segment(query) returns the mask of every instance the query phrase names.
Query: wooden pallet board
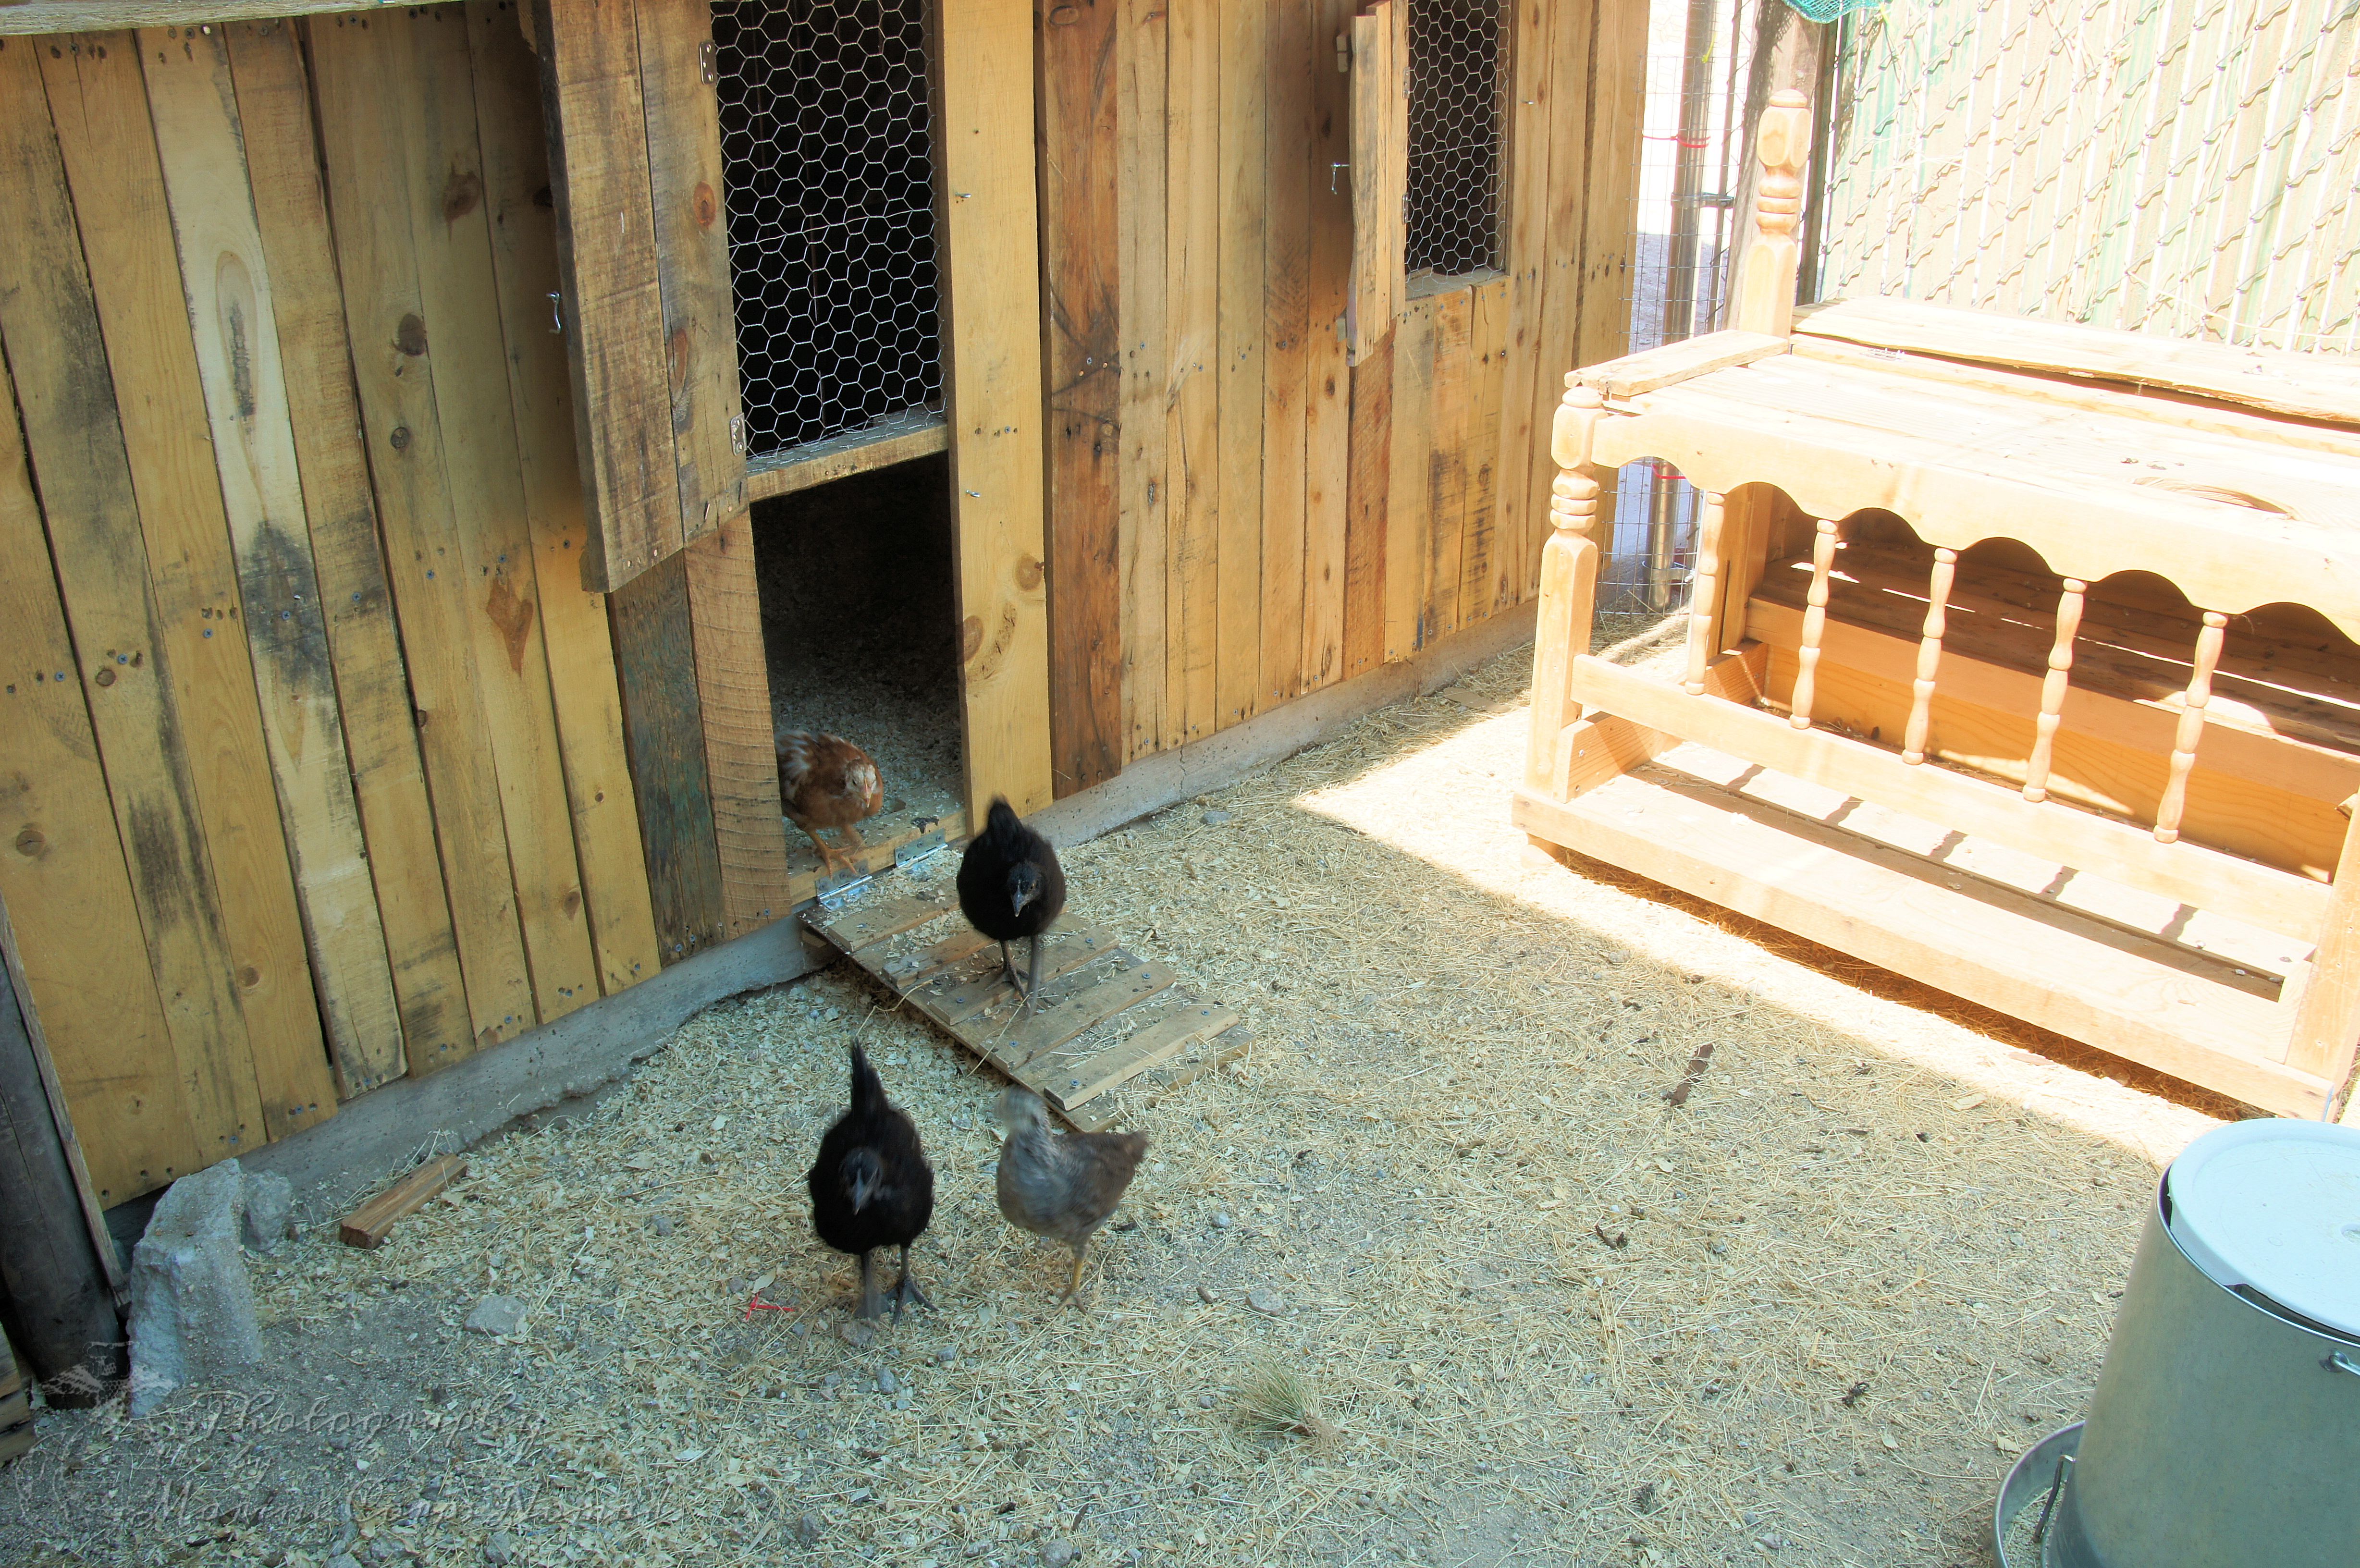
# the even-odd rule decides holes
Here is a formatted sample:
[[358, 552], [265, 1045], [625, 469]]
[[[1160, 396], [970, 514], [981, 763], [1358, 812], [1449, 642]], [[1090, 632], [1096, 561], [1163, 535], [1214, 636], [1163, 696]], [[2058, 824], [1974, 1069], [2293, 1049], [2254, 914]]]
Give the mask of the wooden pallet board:
[[[1041, 1094], [1072, 1126], [1098, 1131], [1243, 1052], [1251, 1043], [1235, 1010], [1202, 997], [1163, 962], [1142, 957], [1070, 909], [1043, 942], [1038, 1006], [1027, 1015], [1003, 973], [1000, 949], [963, 921], [945, 865], [877, 878], [833, 908], [814, 907], [803, 917], [809, 929], [859, 965], [901, 1000], [1012, 1079]], [[1018, 963], [1030, 958], [1019, 943]]]

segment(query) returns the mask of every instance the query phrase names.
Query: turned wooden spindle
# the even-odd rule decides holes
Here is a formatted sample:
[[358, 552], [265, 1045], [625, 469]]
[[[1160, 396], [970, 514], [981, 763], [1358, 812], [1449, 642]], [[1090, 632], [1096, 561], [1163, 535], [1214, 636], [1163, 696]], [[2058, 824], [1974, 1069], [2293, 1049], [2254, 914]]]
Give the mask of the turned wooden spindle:
[[1946, 604], [1954, 581], [1957, 551], [1938, 547], [1929, 580], [1928, 609], [1922, 630], [1902, 758], [1907, 764], [1922, 764], [1925, 760], [1930, 725], [1930, 708], [1946, 627]]
[[1692, 696], [1704, 693], [1707, 668], [1717, 650], [1713, 646], [1723, 563], [1721, 555], [1725, 513], [1725, 495], [1716, 492], [1701, 492], [1696, 565], [1692, 583], [1688, 637], [1688, 669], [1683, 689]]
[[1797, 91], [1783, 90], [1773, 94], [1758, 123], [1754, 144], [1759, 170], [1751, 233], [1743, 235], [1730, 324], [1738, 331], [1790, 335], [1801, 252], [1795, 233], [1800, 215], [1804, 167], [1810, 145], [1811, 126], [1808, 98]]
[[1601, 486], [1590, 463], [1593, 426], [1602, 416], [1603, 396], [1568, 376], [1568, 387], [1552, 427], [1551, 453], [1560, 471], [1553, 483], [1549, 511], [1553, 530], [1542, 551], [1526, 786], [1535, 790], [1550, 789], [1561, 733], [1582, 716], [1582, 705], [1571, 697], [1572, 660], [1590, 651], [1599, 551], [1589, 535], [1595, 523]]
[[2034, 745], [2029, 757], [2022, 794], [2029, 801], [2039, 802], [2047, 799], [2047, 781], [2052, 766], [2054, 740], [2061, 721], [2061, 708], [2068, 691], [2075, 642], [2083, 611], [2086, 583], [2069, 578], [2062, 580], [2062, 588], [2057, 607], [2055, 631], [2043, 682]]
[[1809, 729], [1815, 696], [1816, 670], [1819, 658], [1830, 593], [1830, 576], [1838, 540], [1838, 523], [1831, 519], [1817, 519], [1813, 553], [1813, 571], [1797, 651], [1798, 670], [1792, 694], [1790, 723], [1797, 729]]
[[2168, 779], [2158, 811], [2154, 833], [2159, 843], [2176, 843], [2185, 809], [2188, 785], [2203, 729], [2211, 686], [2225, 637], [2226, 615], [2207, 610], [2194, 647], [2191, 676], [2177, 729]]

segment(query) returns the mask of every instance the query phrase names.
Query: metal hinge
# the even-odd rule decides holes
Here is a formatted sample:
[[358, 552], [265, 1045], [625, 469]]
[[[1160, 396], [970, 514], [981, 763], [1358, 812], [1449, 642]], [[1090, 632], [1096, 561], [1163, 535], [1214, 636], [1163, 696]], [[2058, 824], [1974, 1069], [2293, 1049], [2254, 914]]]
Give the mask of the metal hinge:
[[735, 453], [741, 458], [747, 454], [748, 449], [747, 429], [744, 415], [732, 416], [729, 425], [729, 438]]
[[708, 85], [717, 83], [717, 44], [710, 38], [700, 43], [698, 50], [698, 60], [702, 81]]

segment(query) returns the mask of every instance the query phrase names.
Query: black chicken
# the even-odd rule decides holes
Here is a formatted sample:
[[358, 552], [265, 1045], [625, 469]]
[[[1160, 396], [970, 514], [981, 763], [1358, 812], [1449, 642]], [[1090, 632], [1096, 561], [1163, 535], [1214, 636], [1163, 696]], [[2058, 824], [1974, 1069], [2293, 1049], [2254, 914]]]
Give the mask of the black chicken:
[[909, 1257], [912, 1245], [928, 1227], [934, 1204], [934, 1175], [912, 1119], [888, 1099], [880, 1081], [858, 1042], [850, 1045], [851, 1094], [849, 1109], [829, 1127], [807, 1179], [815, 1232], [831, 1248], [860, 1258], [861, 1269], [860, 1318], [875, 1318], [883, 1310], [874, 1277], [873, 1250], [883, 1247], [899, 1247], [901, 1274], [892, 1292], [895, 1320], [906, 1302], [931, 1306], [910, 1274]]
[[[1040, 937], [1063, 911], [1065, 900], [1065, 879], [1053, 846], [1042, 835], [1024, 825], [1003, 797], [992, 801], [983, 832], [975, 836], [965, 852], [957, 879], [961, 909], [975, 929], [1000, 943], [1006, 976], [1032, 1011], [1040, 982], [1042, 957]], [[1019, 937], [1031, 939], [1030, 984], [1019, 982], [1008, 944]]]
[[1060, 1137], [1050, 1128], [1043, 1101], [1032, 1092], [1012, 1084], [1000, 1098], [999, 1114], [1006, 1133], [996, 1177], [996, 1193], [1002, 1216], [1020, 1228], [1065, 1243], [1073, 1251], [1073, 1271], [1064, 1301], [1069, 1303], [1079, 1290], [1090, 1236], [1109, 1220], [1126, 1192], [1149, 1145], [1144, 1133], [1082, 1133]]

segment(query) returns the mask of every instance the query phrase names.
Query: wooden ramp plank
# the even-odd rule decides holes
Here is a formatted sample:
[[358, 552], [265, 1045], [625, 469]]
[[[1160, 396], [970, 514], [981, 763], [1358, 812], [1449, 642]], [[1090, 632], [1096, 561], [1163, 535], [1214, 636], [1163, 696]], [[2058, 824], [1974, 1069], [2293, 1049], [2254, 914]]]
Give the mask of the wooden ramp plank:
[[1067, 1121], [1078, 1130], [1091, 1132], [1103, 1130], [1127, 1116], [1151, 1107], [1165, 1097], [1249, 1052], [1254, 1038], [1246, 1027], [1240, 1023], [1208, 1039], [1199, 1039], [1181, 1056], [1138, 1076], [1120, 1087], [1063, 1112]]
[[1194, 1040], [1220, 1031], [1239, 1020], [1233, 1009], [1203, 1000], [1193, 990], [1177, 987], [1138, 1011], [1144, 1015], [1131, 1033], [1111, 1044], [1087, 1034], [1064, 1047], [1039, 1054], [1024, 1065], [1018, 1081], [1043, 1094], [1061, 1110], [1069, 1110], [1115, 1088], [1180, 1052]]
[[998, 1054], [1021, 1067], [1121, 1012], [1170, 986], [1177, 976], [1167, 964], [1142, 959], [1125, 950], [1116, 949], [1103, 966], [1105, 977], [1030, 1017], [1011, 1030]]
[[[1142, 1077], [1187, 1068], [1207, 1054], [1207, 1037], [1233, 1027], [1239, 1015], [1181, 986], [1172, 966], [1121, 948], [1112, 932], [1073, 920], [1046, 934], [1037, 1011], [1023, 1013], [1004, 975], [999, 945], [964, 924], [947, 877], [927, 883], [879, 886], [851, 909], [807, 911], [805, 924], [971, 1051], [1046, 1096], [1062, 1112], [1087, 1100], [1099, 1107], [1093, 1127], [1107, 1126], [1120, 1112], [1113, 1092]], [[1195, 1063], [1189, 1076], [1209, 1069]]]

